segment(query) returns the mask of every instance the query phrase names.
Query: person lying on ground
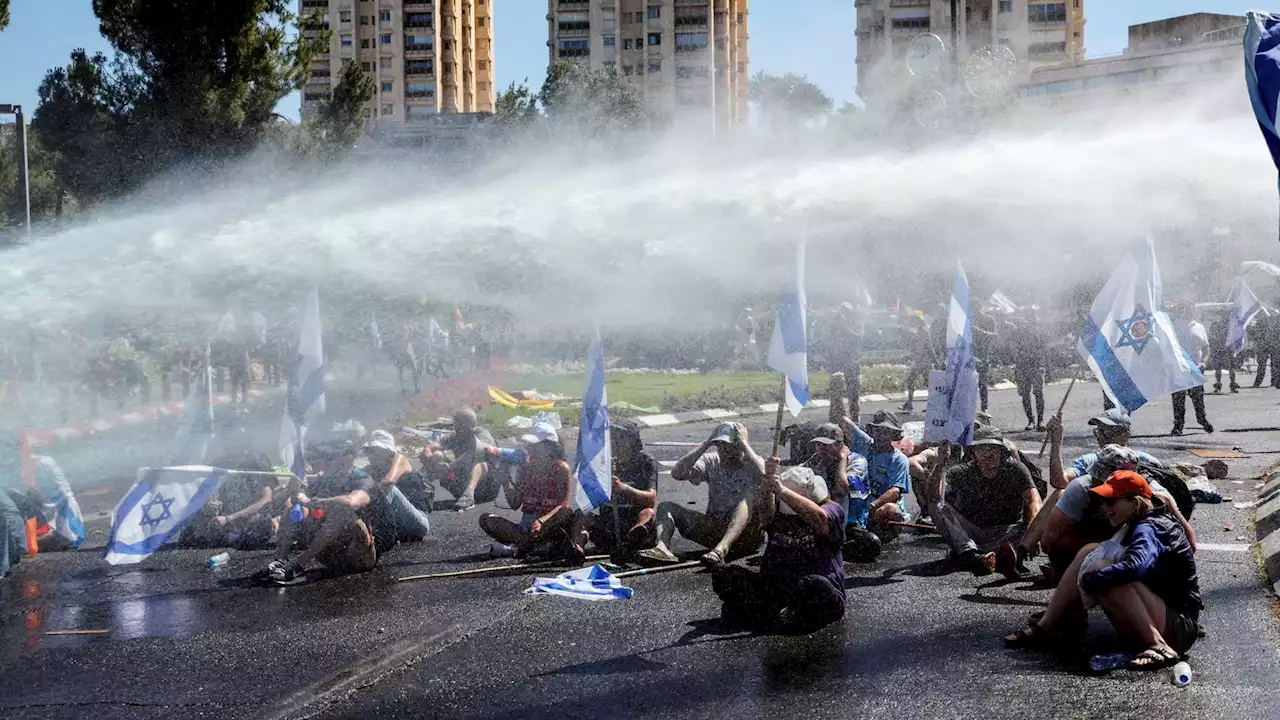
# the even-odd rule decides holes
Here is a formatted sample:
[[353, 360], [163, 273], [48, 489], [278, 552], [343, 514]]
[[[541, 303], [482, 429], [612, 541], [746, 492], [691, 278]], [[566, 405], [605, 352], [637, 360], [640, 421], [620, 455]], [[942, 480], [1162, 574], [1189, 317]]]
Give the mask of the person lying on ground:
[[[244, 475], [232, 473], [223, 480], [216, 494], [183, 529], [176, 543], [180, 547], [210, 548], [215, 547], [234, 547], [245, 550], [270, 548], [274, 546], [279, 510], [274, 508], [272, 502], [279, 484], [275, 478], [258, 475]], [[260, 453], [247, 450], [227, 452], [215, 458], [211, 464], [217, 468], [253, 472], [273, 472], [273, 467], [268, 458]]]
[[376, 479], [379, 488], [384, 495], [393, 515], [399, 541], [420, 541], [430, 533], [430, 521], [426, 512], [412, 504], [399, 486], [400, 482], [419, 487], [424, 484], [419, 473], [413, 470], [411, 462], [400, 450], [391, 434], [385, 430], [375, 430], [361, 449], [368, 461], [367, 465], [354, 471]]
[[904, 505], [906, 496], [911, 490], [909, 464], [905, 455], [892, 444], [902, 438], [902, 429], [896, 417], [888, 411], [878, 411], [864, 429], [847, 416], [841, 419], [841, 425], [852, 452], [864, 457], [867, 463], [870, 504], [866, 527], [886, 542], [898, 536], [898, 528], [888, 523], [910, 521]]
[[[964, 568], [979, 576], [987, 575], [996, 570], [1010, 579], [1021, 578], [1020, 560], [1014, 545], [1040, 510], [1041, 499], [1028, 470], [1009, 450], [999, 429], [988, 424], [975, 430], [969, 448], [973, 458], [946, 469], [943, 484], [936, 494], [939, 500], [929, 509], [939, 531], [949, 547], [949, 559], [954, 566]], [[950, 465], [954, 450], [949, 443], [939, 447], [940, 466]]]
[[476, 502], [490, 502], [496, 499], [503, 482], [498, 473], [492, 473], [485, 450], [497, 446], [489, 430], [479, 426], [474, 410], [462, 407], [453, 414], [453, 431], [442, 438], [439, 446], [431, 445], [423, 449], [420, 457], [424, 471], [455, 497], [455, 510], [462, 511], [475, 507]]
[[791, 633], [810, 633], [840, 620], [845, 612], [845, 580], [841, 550], [844, 540], [844, 507], [829, 496], [824, 480], [805, 466], [794, 466], [779, 474], [779, 458], [773, 457], [766, 462], [765, 478], [755, 497], [755, 512], [769, 535], [759, 572], [740, 566], [721, 563], [712, 567], [712, 588], [722, 602], [721, 619], [729, 627], [763, 631], [774, 630]]
[[[587, 529], [592, 543], [598, 548], [613, 555], [618, 560], [629, 559], [636, 551], [652, 547], [656, 541], [656, 512], [658, 472], [658, 463], [643, 447], [639, 426], [631, 420], [621, 419], [611, 423], [610, 434], [614, 471], [611, 501], [599, 508], [598, 512], [586, 517]], [[618, 535], [619, 529], [622, 534], [620, 543]]]
[[[1100, 504], [1087, 490], [1101, 483], [1112, 472], [1119, 469], [1161, 468], [1159, 463], [1146, 454], [1118, 444], [1109, 444], [1098, 453], [1083, 456], [1074, 462], [1069, 472], [1072, 479], [1056, 494], [1058, 499], [1041, 524], [1036, 522], [1023, 541], [1024, 548], [1034, 549], [1037, 544], [1048, 556], [1054, 577], [1049, 578], [1052, 582], [1065, 570], [1081, 547], [1092, 542], [1101, 542], [1110, 536], [1108, 524]], [[1068, 477], [1061, 464], [1063, 429], [1059, 418], [1050, 419], [1050, 483], [1056, 487]], [[1193, 550], [1196, 544], [1196, 533], [1179, 510], [1174, 498], [1162, 484], [1151, 481], [1154, 498], [1182, 525]], [[1112, 437], [1109, 430], [1095, 430], [1095, 437]], [[1126, 429], [1114, 437], [1128, 439]]]
[[[377, 481], [367, 473], [341, 472], [342, 468], [349, 468], [352, 458], [348, 456], [334, 461], [311, 490], [318, 495], [314, 497], [302, 489], [302, 479], [292, 478], [284, 494], [287, 499], [277, 536], [276, 559], [266, 567], [267, 578], [278, 585], [296, 585], [307, 581], [307, 569], [313, 561], [339, 573], [368, 571], [375, 567], [380, 557], [395, 546], [397, 534], [393, 511]], [[306, 547], [290, 560], [290, 552], [295, 542]], [[300, 519], [292, 510], [295, 504], [303, 508]]]
[[568, 564], [579, 565], [585, 561], [586, 530], [580, 514], [573, 509], [573, 485], [569, 466], [564, 459], [564, 451], [556, 431], [548, 422], [535, 423], [530, 433], [523, 436], [525, 457], [516, 479], [509, 477], [503, 488], [508, 505], [521, 510], [522, 516], [519, 524], [490, 512], [479, 517], [479, 528], [496, 541], [491, 547], [491, 555], [498, 557], [523, 557], [551, 543], [553, 553], [560, 554]]
[[672, 470], [672, 478], [677, 481], [708, 485], [708, 505], [705, 513], [695, 511], [675, 502], [663, 502], [657, 506], [657, 541], [654, 547], [640, 553], [641, 558], [662, 563], [674, 563], [680, 560], [669, 548], [677, 529], [683, 537], [711, 550], [700, 558], [708, 567], [750, 554], [758, 548], [762, 538], [761, 526], [752, 517], [751, 500], [763, 477], [765, 463], [750, 446], [746, 428], [740, 423], [719, 423], [707, 440], [677, 461]]
[[1197, 639], [1199, 613], [1203, 609], [1193, 551], [1180, 523], [1161, 507], [1154, 506], [1152, 488], [1140, 474], [1123, 469], [1110, 474], [1104, 483], [1088, 491], [1102, 500], [1112, 527], [1119, 528], [1113, 548], [1093, 543], [1081, 547], [1055, 591], [1045, 612], [1030, 625], [1004, 638], [1008, 647], [1042, 647], [1057, 643], [1080, 642], [1088, 620], [1082, 594], [1097, 601], [1125, 643], [1143, 649], [1127, 666], [1133, 670], [1151, 670], [1171, 666], [1187, 653]]

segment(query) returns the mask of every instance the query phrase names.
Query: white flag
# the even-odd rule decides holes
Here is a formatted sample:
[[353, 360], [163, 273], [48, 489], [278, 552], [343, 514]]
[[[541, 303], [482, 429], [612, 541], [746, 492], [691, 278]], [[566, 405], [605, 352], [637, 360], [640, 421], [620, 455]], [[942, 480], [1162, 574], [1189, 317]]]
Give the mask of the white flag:
[[785, 405], [792, 416], [797, 416], [808, 402], [809, 390], [807, 370], [806, 299], [804, 284], [805, 245], [801, 242], [797, 248], [795, 285], [782, 296], [779, 302], [774, 330], [767, 357], [767, 366], [786, 375]]

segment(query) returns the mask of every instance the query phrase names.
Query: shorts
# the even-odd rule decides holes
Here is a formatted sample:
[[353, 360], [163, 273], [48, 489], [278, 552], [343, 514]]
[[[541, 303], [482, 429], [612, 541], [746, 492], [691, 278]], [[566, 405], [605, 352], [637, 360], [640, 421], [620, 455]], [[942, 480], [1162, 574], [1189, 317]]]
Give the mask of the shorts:
[[1162, 635], [1169, 646], [1181, 655], [1187, 653], [1198, 638], [1198, 621], [1171, 608], [1166, 606], [1165, 629]]

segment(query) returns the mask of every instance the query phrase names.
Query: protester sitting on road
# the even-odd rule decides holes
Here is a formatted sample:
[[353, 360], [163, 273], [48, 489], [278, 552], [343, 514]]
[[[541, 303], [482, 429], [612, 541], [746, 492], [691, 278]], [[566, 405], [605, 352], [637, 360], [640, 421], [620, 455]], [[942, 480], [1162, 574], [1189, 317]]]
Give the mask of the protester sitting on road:
[[430, 521], [426, 513], [411, 503], [399, 487], [399, 483], [404, 482], [419, 486], [423, 484], [420, 475], [413, 470], [410, 460], [401, 453], [392, 435], [387, 430], [375, 430], [361, 449], [368, 460], [368, 465], [354, 472], [367, 474], [375, 479], [385, 496], [394, 518], [398, 541], [420, 541], [430, 533]]
[[[998, 428], [988, 425], [975, 429], [970, 446], [973, 459], [953, 466], [946, 471], [943, 485], [936, 494], [939, 500], [929, 509], [940, 533], [949, 546], [951, 563], [981, 576], [997, 570], [1010, 579], [1021, 578], [1020, 561], [1013, 543], [1019, 540], [1040, 509], [1041, 499], [1027, 467], [1012, 454]], [[944, 443], [939, 449], [939, 463], [944, 466], [950, 463], [952, 446]]]
[[779, 475], [779, 458], [773, 457], [766, 462], [765, 477], [755, 499], [755, 513], [769, 533], [759, 572], [735, 565], [717, 564], [712, 569], [712, 588], [722, 602], [721, 620], [730, 627], [757, 630], [774, 630], [791, 633], [808, 633], [840, 620], [845, 612], [845, 580], [841, 550], [844, 538], [845, 515], [842, 505], [830, 497], [823, 479], [804, 466], [791, 467]]
[[[599, 512], [585, 518], [591, 541], [597, 548], [611, 553], [618, 559], [628, 558], [639, 550], [652, 547], [656, 541], [656, 512], [658, 473], [659, 464], [643, 447], [639, 426], [631, 420], [621, 419], [612, 422], [610, 431], [614, 470], [611, 501], [600, 507]], [[622, 534], [620, 543], [618, 535], [620, 530]]]
[[844, 555], [851, 562], [872, 562], [879, 555], [881, 548], [880, 538], [866, 528], [870, 510], [870, 487], [867, 477], [867, 462], [864, 457], [851, 451], [844, 442], [844, 434], [839, 425], [831, 422], [819, 426], [809, 443], [815, 452], [803, 465], [825, 481], [833, 500], [844, 506], [846, 519]]
[[902, 430], [896, 417], [888, 411], [878, 411], [864, 430], [846, 416], [840, 420], [852, 452], [864, 457], [867, 461], [870, 504], [867, 527], [884, 541], [897, 537], [897, 528], [888, 523], [908, 522], [909, 516], [903, 505], [907, 494], [911, 491], [909, 464], [905, 455], [892, 444], [902, 438]]
[[1139, 643], [1147, 648], [1128, 663], [1131, 670], [1151, 670], [1171, 666], [1187, 653], [1197, 639], [1199, 612], [1203, 609], [1193, 549], [1180, 523], [1163, 508], [1154, 505], [1152, 488], [1140, 474], [1123, 469], [1110, 474], [1105, 483], [1090, 490], [1104, 505], [1111, 527], [1121, 529], [1116, 535], [1118, 549], [1092, 543], [1080, 549], [1063, 577], [1070, 581], [1059, 583], [1044, 614], [1032, 624], [1004, 638], [1009, 647], [1035, 647], [1057, 642], [1078, 642], [1084, 635], [1085, 617], [1084, 593], [1099, 603], [1118, 634], [1126, 641]]
[[[244, 475], [232, 473], [223, 480], [214, 499], [209, 502], [184, 527], [176, 543], [180, 547], [234, 547], [246, 550], [273, 547], [278, 519], [274, 517], [272, 502], [277, 484], [274, 478], [258, 475]], [[273, 469], [270, 459], [260, 453], [244, 450], [222, 454], [212, 462], [214, 467], [232, 470], [270, 473]]]
[[[1112, 532], [1104, 511], [1096, 496], [1089, 493], [1090, 489], [1100, 484], [1113, 472], [1120, 470], [1141, 470], [1144, 466], [1136, 451], [1117, 445], [1107, 445], [1090, 466], [1090, 474], [1071, 481], [1063, 491], [1044, 526], [1039, 542], [1048, 557], [1056, 579], [1065, 570], [1081, 547], [1087, 544], [1106, 540]], [[1197, 543], [1194, 530], [1182, 515], [1172, 495], [1159, 482], [1149, 481], [1155, 500], [1180, 524], [1193, 551]], [[1054, 434], [1060, 439], [1061, 430]]]
[[520, 440], [525, 446], [517, 479], [512, 480], [509, 474], [503, 488], [507, 502], [513, 508], [520, 508], [523, 516], [518, 524], [496, 514], [484, 514], [479, 519], [479, 528], [496, 541], [490, 549], [494, 557], [523, 557], [551, 542], [556, 544], [552, 551], [563, 555], [569, 564], [581, 564], [585, 559], [584, 545], [587, 539], [583, 524], [573, 506], [573, 487], [570, 468], [564, 459], [564, 451], [556, 431], [549, 423], [539, 422]]
[[470, 509], [478, 502], [491, 502], [496, 498], [503, 479], [496, 473], [490, 473], [490, 465], [487, 461], [486, 449], [497, 446], [492, 436], [487, 429], [478, 426], [475, 412], [467, 407], [455, 412], [453, 418], [453, 431], [444, 437], [439, 447], [430, 446], [423, 450], [420, 458], [425, 472], [436, 480], [456, 498], [455, 509], [460, 511]]
[[697, 512], [675, 502], [662, 502], [657, 509], [657, 541], [654, 547], [640, 553], [641, 557], [657, 562], [673, 563], [679, 560], [669, 548], [676, 530], [685, 538], [710, 549], [701, 559], [707, 566], [721, 563], [755, 552], [762, 539], [761, 527], [752, 516], [751, 499], [763, 476], [765, 463], [750, 446], [746, 428], [740, 423], [719, 423], [707, 440], [676, 462], [671, 477], [678, 482], [708, 483], [708, 503], [706, 513]]
[[[378, 482], [366, 473], [349, 472], [352, 455], [334, 459], [307, 491], [303, 491], [301, 480], [297, 478], [291, 480], [284, 494], [287, 498], [277, 538], [276, 559], [266, 568], [267, 578], [279, 585], [294, 585], [306, 582], [308, 567], [313, 560], [336, 572], [365, 572], [375, 567], [380, 557], [395, 546], [397, 532], [393, 513]], [[289, 555], [295, 541], [305, 545], [305, 549], [291, 560]], [[296, 504], [304, 510], [299, 518], [293, 510]]]

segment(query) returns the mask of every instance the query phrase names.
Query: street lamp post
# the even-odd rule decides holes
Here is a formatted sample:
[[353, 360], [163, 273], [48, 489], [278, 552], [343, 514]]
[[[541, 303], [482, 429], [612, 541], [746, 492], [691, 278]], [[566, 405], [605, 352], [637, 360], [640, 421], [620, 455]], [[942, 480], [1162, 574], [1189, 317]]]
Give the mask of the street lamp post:
[[0, 114], [11, 114], [15, 116], [15, 130], [18, 173], [18, 183], [23, 194], [24, 202], [24, 212], [27, 241], [31, 240], [31, 222], [29, 176], [25, 116], [21, 105], [0, 104]]

